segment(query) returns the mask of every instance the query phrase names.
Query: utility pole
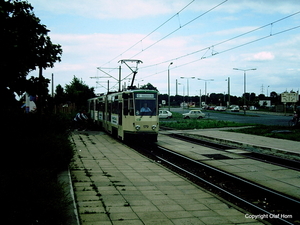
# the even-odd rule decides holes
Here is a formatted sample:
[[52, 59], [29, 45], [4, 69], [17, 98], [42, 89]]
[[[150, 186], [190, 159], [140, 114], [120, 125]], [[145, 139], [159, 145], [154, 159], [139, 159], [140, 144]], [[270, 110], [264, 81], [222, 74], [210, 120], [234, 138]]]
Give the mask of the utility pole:
[[52, 99], [54, 96], [54, 76], [52, 72]]
[[[133, 74], [132, 82], [131, 83], [130, 87], [133, 88], [133, 86], [136, 74], [137, 74], [138, 68], [138, 64], [140, 63], [144, 63], [140, 60], [130, 59], [124, 59], [119, 61], [119, 62], [123, 63], [130, 69]], [[128, 62], [135, 62], [136, 64], [135, 69], [131, 69], [133, 68], [131, 67], [126, 63]], [[126, 79], [126, 78], [127, 77], [123, 78]], [[119, 83], [121, 81], [120, 79]]]
[[172, 62], [171, 62], [168, 67], [168, 109], [170, 112], [170, 74], [169, 67], [174, 63]]
[[243, 105], [244, 111], [244, 115], [246, 115], [246, 71], [252, 70], [256, 70], [256, 68], [249, 69], [245, 69], [233, 68], [233, 70], [239, 70], [244, 72], [244, 107]]

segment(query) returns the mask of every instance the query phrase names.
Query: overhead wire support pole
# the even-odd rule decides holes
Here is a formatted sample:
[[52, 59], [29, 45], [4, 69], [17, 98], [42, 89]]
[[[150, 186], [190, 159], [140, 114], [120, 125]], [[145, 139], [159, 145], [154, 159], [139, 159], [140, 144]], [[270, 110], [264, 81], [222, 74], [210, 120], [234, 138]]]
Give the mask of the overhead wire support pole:
[[[107, 75], [111, 78], [116, 79], [114, 80], [118, 80], [118, 79], [108, 73], [103, 70], [104, 69], [119, 69], [117, 68], [105, 68], [97, 67], [97, 69], [98, 69], [102, 72]], [[93, 78], [98, 78], [96, 77], [90, 77]], [[103, 77], [98, 77], [101, 78]]]
[[[104, 71], [104, 69], [108, 69], [112, 70], [115, 69], [119, 69], [117, 68], [111, 68], [97, 67], [97, 69], [104, 73], [104, 74], [108, 76], [99, 76], [91, 77], [89, 78], [93, 79], [108, 78], [107, 83], [107, 88], [106, 88], [109, 93], [109, 79], [111, 78], [117, 81], [118, 81], [118, 79], [108, 73]], [[98, 84], [99, 84], [99, 82], [95, 82]], [[105, 87], [101, 85], [101, 86], [105, 88]]]
[[[119, 62], [123, 63], [130, 69], [133, 74], [133, 76], [132, 81], [130, 86], [133, 87], [134, 80], [138, 70], [138, 64], [140, 63], [144, 63], [140, 60], [130, 59], [122, 59], [124, 60], [120, 60]], [[129, 66], [126, 62], [136, 62], [136, 65], [135, 70], [131, 69], [133, 68]]]

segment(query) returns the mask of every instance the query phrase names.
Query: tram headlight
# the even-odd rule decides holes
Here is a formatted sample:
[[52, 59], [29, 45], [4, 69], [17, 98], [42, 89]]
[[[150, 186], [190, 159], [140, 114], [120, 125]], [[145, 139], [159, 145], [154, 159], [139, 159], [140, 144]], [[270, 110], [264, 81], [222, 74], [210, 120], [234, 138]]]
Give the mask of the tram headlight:
[[152, 130], [155, 130], [157, 126], [156, 125], [152, 125]]
[[140, 130], [140, 125], [136, 125], [135, 128], [136, 130]]

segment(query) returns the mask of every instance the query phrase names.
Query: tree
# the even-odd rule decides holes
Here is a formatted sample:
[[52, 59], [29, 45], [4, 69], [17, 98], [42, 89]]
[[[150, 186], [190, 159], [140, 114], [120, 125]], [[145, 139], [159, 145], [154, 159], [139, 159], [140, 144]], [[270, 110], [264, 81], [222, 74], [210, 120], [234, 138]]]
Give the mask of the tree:
[[159, 90], [150, 83], [145, 84], [147, 85], [143, 85], [139, 88], [142, 89], [154, 90], [158, 91]]
[[280, 104], [281, 100], [280, 98], [280, 94], [278, 94], [274, 91], [273, 90], [270, 94], [271, 104], [274, 105]]
[[48, 67], [53, 67], [55, 62], [61, 60], [62, 49], [60, 45], [53, 44], [48, 34], [49, 31], [46, 26], [40, 23], [40, 19], [35, 16], [32, 5], [26, 1], [16, 0], [0, 0], [0, 39], [1, 57], [0, 66], [3, 76], [1, 77], [0, 92], [5, 99], [8, 96], [13, 96], [14, 91], [19, 95], [26, 90], [26, 77], [30, 71], [35, 70], [37, 67], [40, 71], [40, 80], [42, 80], [42, 69], [46, 69]]
[[48, 88], [50, 81], [51, 80], [43, 77], [35, 77], [31, 76], [31, 78], [27, 80], [26, 85], [26, 91], [27, 91], [29, 95], [34, 95], [32, 96], [39, 95], [48, 96], [49, 91]]
[[66, 98], [65, 94], [64, 89], [60, 84], [56, 86], [55, 96], [54, 98], [55, 104], [61, 104], [66, 103], [65, 100], [66, 102]]
[[75, 104], [77, 108], [85, 108], [87, 104], [87, 99], [94, 97], [95, 97], [94, 90], [94, 88], [90, 88], [81, 80], [79, 80], [74, 74], [74, 77], [70, 84], [65, 86], [66, 99], [71, 102]]

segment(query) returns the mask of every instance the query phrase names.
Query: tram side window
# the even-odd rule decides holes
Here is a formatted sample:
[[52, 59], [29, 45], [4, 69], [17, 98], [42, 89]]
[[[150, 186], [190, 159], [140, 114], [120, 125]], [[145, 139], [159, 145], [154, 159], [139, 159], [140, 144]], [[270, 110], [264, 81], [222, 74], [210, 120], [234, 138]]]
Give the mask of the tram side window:
[[125, 115], [129, 115], [134, 116], [134, 106], [133, 97], [132, 93], [123, 93], [122, 97], [123, 99], [123, 114]]
[[119, 107], [119, 111], [118, 116], [119, 120], [118, 120], [120, 125], [122, 125], [122, 109], [121, 111], [122, 107], [122, 102], [118, 102]]
[[128, 99], [124, 99], [124, 103], [123, 105], [124, 109], [123, 107], [123, 113], [124, 115], [128, 115]]
[[104, 107], [105, 109], [104, 105], [105, 107], [104, 102], [100, 102], [98, 105], [99, 109], [98, 107], [98, 111], [100, 111], [104, 112]]
[[112, 104], [112, 113], [117, 114], [118, 114], [119, 110], [118, 105], [118, 101], [114, 101]]
[[133, 100], [131, 97], [129, 100], [129, 114], [132, 116], [134, 116], [134, 105]]
[[109, 102], [107, 105], [107, 112], [110, 113], [111, 113], [112, 110], [111, 109], [112, 104]]
[[90, 103], [90, 110], [94, 110], [94, 100], [91, 100]]

